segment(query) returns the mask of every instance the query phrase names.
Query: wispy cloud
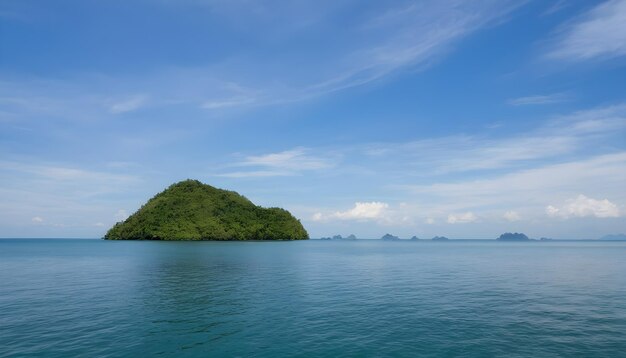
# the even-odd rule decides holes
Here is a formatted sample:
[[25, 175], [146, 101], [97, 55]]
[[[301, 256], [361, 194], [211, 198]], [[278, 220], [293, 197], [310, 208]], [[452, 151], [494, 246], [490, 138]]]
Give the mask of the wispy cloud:
[[560, 92], [556, 94], [542, 95], [537, 95], [521, 97], [508, 100], [507, 103], [514, 106], [531, 105], [539, 105], [556, 103], [565, 101], [569, 98]]
[[542, 130], [548, 132], [553, 131], [557, 131], [567, 136], [573, 136], [577, 138], [584, 138], [587, 136], [597, 137], [597, 135], [612, 135], [620, 133], [626, 129], [626, 103], [619, 103], [621, 104], [611, 105], [578, 111], [573, 113], [556, 117], [545, 126]]
[[[410, 68], [424, 68], [433, 63], [456, 41], [486, 26], [503, 21], [506, 15], [525, 3], [525, 1], [487, 1], [470, 2], [450, 1], [433, 1], [390, 9], [381, 15], [371, 19], [362, 26], [363, 36], [371, 39], [365, 47], [357, 48], [346, 54], [336, 67], [335, 74], [324, 80], [305, 87], [303, 97], [322, 94], [370, 83], [391, 75], [399, 70]], [[381, 38], [380, 33], [388, 35]]]
[[265, 178], [269, 177], [290, 176], [296, 175], [296, 172], [292, 171], [270, 170], [255, 170], [251, 171], [237, 171], [218, 174], [214, 175], [218, 177], [233, 178]]
[[332, 165], [328, 159], [325, 159], [308, 154], [309, 150], [302, 148], [294, 148], [296, 149], [256, 156], [249, 156], [243, 161], [235, 165], [246, 166], [262, 166], [276, 168], [299, 170], [316, 170], [330, 168]]
[[[410, 5], [400, 4], [375, 6], [375, 11], [365, 12], [358, 22], [349, 27], [332, 27], [327, 31], [336, 33], [327, 39], [329, 46], [323, 48], [322, 55], [309, 53], [307, 49], [300, 49], [296, 55], [282, 55], [281, 46], [291, 46], [285, 39], [276, 39], [278, 50], [275, 57], [269, 58], [244, 51], [233, 58], [228, 56], [218, 63], [193, 67], [165, 68], [160, 71], [126, 76], [77, 75], [63, 81], [45, 79], [17, 78], [6, 85], [8, 95], [20, 101], [12, 103], [6, 111], [20, 115], [38, 116], [42, 114], [54, 114], [64, 118], [102, 117], [106, 114], [120, 114], [144, 108], [178, 106], [211, 110], [224, 110], [292, 103], [307, 100], [339, 91], [376, 82], [402, 71], [414, 71], [428, 67], [452, 49], [457, 42], [483, 28], [503, 22], [509, 14], [526, 1], [484, 0], [468, 2], [450, 0], [446, 1], [428, 1]], [[210, 5], [211, 9], [236, 17], [243, 16], [247, 25], [240, 35], [249, 37], [251, 41], [259, 41], [257, 37], [288, 33], [295, 28], [303, 32], [298, 35], [316, 34], [326, 21], [345, 9], [339, 5], [320, 6], [317, 2], [278, 6], [270, 4], [257, 4], [253, 6], [248, 2], [227, 2], [230, 4]], [[121, 99], [113, 101], [108, 97], [108, 93], [119, 93]], [[307, 26], [294, 19], [311, 18]], [[0, 97], [4, 96], [0, 82]], [[275, 21], [274, 17], [280, 17], [283, 21]]]
[[[111, 172], [55, 163], [42, 162], [21, 158], [21, 161], [0, 161], [0, 198], [0, 212], [4, 213], [0, 219], [0, 227], [17, 227], [35, 224], [49, 229], [60, 228], [71, 228], [71, 231], [86, 233], [90, 236], [94, 235], [94, 222], [101, 222], [108, 226], [115, 221], [111, 205], [116, 206], [133, 196], [129, 191], [135, 190], [142, 181], [138, 176], [126, 173]], [[40, 235], [48, 236], [55, 235], [53, 231], [41, 232]], [[65, 232], [73, 237], [86, 234]], [[124, 192], [124, 197], [118, 197]]]
[[205, 102], [201, 104], [201, 107], [205, 109], [218, 109], [225, 108], [242, 106], [254, 103], [255, 102], [254, 98], [240, 97], [232, 97], [234, 98], [216, 99], [210, 100]]
[[618, 104], [576, 112], [551, 118], [532, 131], [510, 135], [504, 138], [482, 137], [466, 135], [460, 135], [420, 140], [403, 143], [383, 143], [366, 145], [362, 150], [371, 163], [376, 163], [387, 169], [389, 174], [395, 172], [394, 166], [401, 166], [402, 173], [415, 172], [422, 176], [475, 171], [486, 171], [505, 168], [524, 167], [548, 160], [556, 160], [560, 157], [573, 154], [611, 138], [618, 138], [626, 128], [626, 104]]
[[540, 15], [543, 16], [547, 16], [552, 15], [568, 7], [569, 4], [568, 4], [566, 0], [557, 0], [547, 7], [545, 11]]
[[575, 192], [588, 191], [593, 188], [594, 195], [612, 195], [622, 203], [626, 198], [622, 189], [626, 175], [626, 151], [621, 153], [602, 155], [588, 159], [558, 164], [541, 166], [532, 169], [522, 170], [483, 179], [433, 183], [424, 185], [415, 185], [406, 187], [409, 191], [425, 200], [432, 200], [440, 210], [466, 210], [474, 208], [511, 207], [529, 207], [542, 208], [549, 203], [564, 197], [571, 197]]
[[331, 168], [335, 165], [335, 160], [328, 155], [324, 157], [311, 154], [309, 149], [303, 148], [295, 148], [293, 149], [280, 152], [260, 155], [247, 156], [242, 160], [230, 165], [236, 167], [249, 167], [253, 168], [252, 170], [221, 173], [216, 174], [216, 176], [235, 178], [252, 178], [296, 175], [305, 171], [314, 171], [325, 170]]
[[117, 102], [113, 103], [110, 107], [110, 113], [117, 114], [134, 111], [140, 108], [147, 103], [147, 96], [143, 95], [139, 95]]
[[602, 3], [593, 8], [572, 23], [566, 24], [555, 42], [554, 48], [547, 54], [549, 58], [574, 61], [579, 61], [602, 58], [610, 58], [626, 55], [626, 0], [610, 0]]
[[61, 182], [68, 184], [72, 182], [83, 182], [102, 183], [106, 182], [113, 187], [116, 185], [120, 185], [137, 182], [138, 178], [132, 175], [111, 173], [98, 171], [87, 170], [79, 168], [46, 164], [27, 164], [18, 162], [6, 161], [0, 161], [0, 172], [15, 172], [27, 174], [40, 179], [44, 179]]

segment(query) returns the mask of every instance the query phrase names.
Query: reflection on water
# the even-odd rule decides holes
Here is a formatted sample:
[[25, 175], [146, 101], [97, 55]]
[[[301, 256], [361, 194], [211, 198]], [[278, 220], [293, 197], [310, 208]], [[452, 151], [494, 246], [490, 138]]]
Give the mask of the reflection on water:
[[301, 356], [373, 355], [398, 356], [508, 356], [512, 351], [524, 356], [618, 356], [626, 351], [626, 300], [626, 242], [561, 242], [535, 243], [461, 242], [444, 243], [359, 241], [257, 242], [116, 242], [81, 240], [0, 240], [0, 356], [38, 355], [53, 356], [144, 356], [148, 355]]

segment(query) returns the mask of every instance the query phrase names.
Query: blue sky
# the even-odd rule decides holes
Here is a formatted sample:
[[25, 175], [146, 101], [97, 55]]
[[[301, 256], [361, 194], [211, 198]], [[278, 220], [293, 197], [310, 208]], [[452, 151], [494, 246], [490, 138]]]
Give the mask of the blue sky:
[[406, 237], [494, 238], [504, 231], [522, 231], [531, 236], [582, 239], [626, 230], [626, 1], [521, 1], [491, 0], [463, 1], [277, 1], [211, 0], [55, 1], [5, 0], [0, 5], [0, 237], [101, 237], [109, 226], [138, 209], [143, 202], [175, 181], [191, 178], [241, 193], [260, 205], [285, 207], [300, 218], [312, 237], [352, 233], [365, 238], [376, 238], [387, 232]]

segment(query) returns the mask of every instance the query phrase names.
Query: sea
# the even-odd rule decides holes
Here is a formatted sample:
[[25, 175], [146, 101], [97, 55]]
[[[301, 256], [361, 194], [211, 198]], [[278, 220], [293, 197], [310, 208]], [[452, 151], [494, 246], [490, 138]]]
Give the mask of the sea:
[[351, 241], [239, 242], [180, 242], [47, 239], [0, 239], [0, 357], [454, 357], [626, 357], [626, 242], [574, 241], [528, 242], [499, 242], [492, 240], [455, 240], [446, 242], [361, 240]]

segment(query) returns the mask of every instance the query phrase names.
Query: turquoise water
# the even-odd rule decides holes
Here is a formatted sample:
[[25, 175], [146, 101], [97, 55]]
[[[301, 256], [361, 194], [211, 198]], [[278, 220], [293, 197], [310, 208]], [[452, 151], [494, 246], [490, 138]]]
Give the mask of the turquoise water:
[[38, 356], [53, 357], [225, 356], [258, 357], [298, 356], [335, 357], [339, 356], [526, 357], [592, 356], [597, 357], [626, 357], [626, 242], [546, 242], [510, 243], [479, 241], [428, 242], [330, 241], [280, 242], [113, 242], [97, 240], [0, 240], [0, 357]]

